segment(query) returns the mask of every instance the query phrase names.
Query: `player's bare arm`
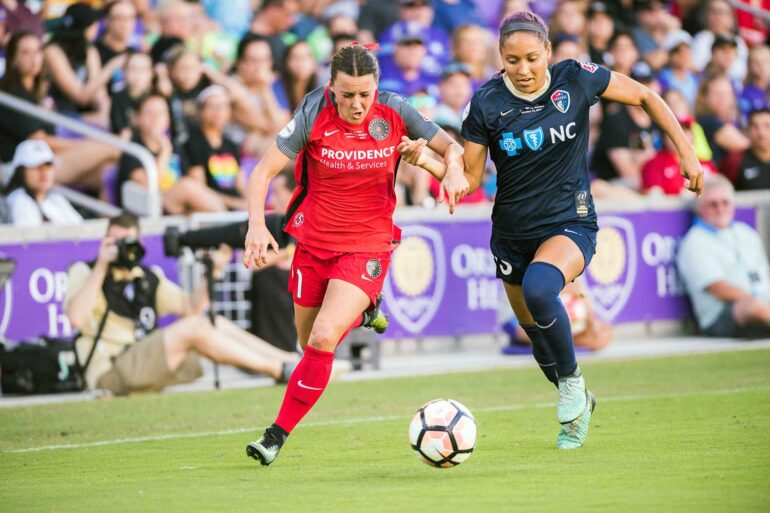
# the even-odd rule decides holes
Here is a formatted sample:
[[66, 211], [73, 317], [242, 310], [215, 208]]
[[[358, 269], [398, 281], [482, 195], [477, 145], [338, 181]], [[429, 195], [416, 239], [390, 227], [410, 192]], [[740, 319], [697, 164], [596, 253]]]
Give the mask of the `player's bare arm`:
[[658, 94], [634, 80], [622, 74], [612, 72], [610, 82], [605, 91], [601, 96], [606, 99], [629, 105], [640, 106], [648, 113], [651, 118], [673, 141], [677, 149], [680, 159], [680, 173], [686, 180], [686, 187], [700, 196], [703, 188], [703, 170], [691, 144], [690, 144], [674, 114]]
[[249, 217], [248, 230], [245, 241], [245, 250], [243, 258], [243, 262], [246, 268], [250, 269], [253, 265], [256, 269], [268, 265], [268, 251], [271, 246], [277, 255], [280, 247], [266, 227], [264, 209], [269, 183], [291, 160], [279, 150], [273, 142], [250, 176], [247, 191], [247, 197]]
[[488, 147], [466, 140], [464, 146], [464, 152], [463, 156], [464, 164], [464, 175], [469, 185], [469, 193], [475, 192], [480, 186], [483, 178], [487, 156]]

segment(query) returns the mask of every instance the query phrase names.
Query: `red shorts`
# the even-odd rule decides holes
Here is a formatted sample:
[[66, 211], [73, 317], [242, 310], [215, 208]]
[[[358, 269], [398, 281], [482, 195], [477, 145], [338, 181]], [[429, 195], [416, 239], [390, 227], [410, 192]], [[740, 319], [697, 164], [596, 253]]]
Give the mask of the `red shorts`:
[[289, 280], [289, 290], [292, 294], [295, 303], [304, 307], [320, 307], [323, 301], [329, 280], [338, 279], [352, 284], [366, 293], [373, 305], [381, 291], [391, 258], [391, 252], [355, 252], [345, 253], [311, 248], [298, 244], [293, 258]]

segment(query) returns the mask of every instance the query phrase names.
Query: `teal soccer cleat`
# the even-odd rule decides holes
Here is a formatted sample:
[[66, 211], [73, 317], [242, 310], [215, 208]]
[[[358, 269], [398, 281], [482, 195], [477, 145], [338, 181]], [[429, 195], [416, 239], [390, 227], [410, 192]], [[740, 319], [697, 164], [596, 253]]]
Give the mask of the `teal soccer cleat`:
[[572, 422], [563, 425], [559, 433], [557, 440], [557, 448], [562, 449], [574, 449], [582, 447], [586, 438], [591, 417], [596, 405], [596, 400], [594, 396], [590, 391], [586, 391], [586, 400], [584, 412], [581, 416]]
[[585, 408], [585, 395], [586, 391], [584, 379], [578, 367], [574, 374], [558, 378], [559, 398], [557, 409], [557, 418], [560, 424], [567, 424], [577, 419], [582, 415]]
[[246, 454], [250, 457], [258, 461], [265, 466], [270, 465], [276, 458], [282, 446], [282, 444], [268, 428], [259, 440], [249, 443], [246, 448]]

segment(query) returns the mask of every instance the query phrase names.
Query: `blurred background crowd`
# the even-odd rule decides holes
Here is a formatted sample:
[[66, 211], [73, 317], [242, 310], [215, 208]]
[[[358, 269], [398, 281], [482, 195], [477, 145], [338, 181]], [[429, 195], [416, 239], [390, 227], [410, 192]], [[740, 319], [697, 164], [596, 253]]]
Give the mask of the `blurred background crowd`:
[[[0, 91], [99, 128], [146, 147], [155, 158], [164, 213], [177, 215], [245, 209], [244, 186], [248, 174], [306, 93], [328, 81], [330, 56], [344, 44], [378, 42], [381, 67], [380, 88], [398, 93], [460, 141], [461, 113], [475, 90], [501, 69], [496, 39], [499, 21], [512, 12], [532, 9], [550, 23], [553, 63], [566, 59], [589, 61], [635, 78], [662, 94], [692, 141], [708, 173], [724, 174], [738, 190], [770, 189], [770, 45], [770, 0], [613, 0], [590, 2], [583, 0], [197, 0], [123, 0], [76, 2], [65, 0], [0, 0]], [[0, 160], [3, 164], [0, 220], [13, 224], [78, 223], [93, 214], [72, 206], [53, 186], [60, 183], [128, 210], [145, 187], [149, 177], [139, 160], [114, 148], [0, 106]], [[641, 108], [601, 102], [591, 109], [590, 165], [595, 198], [682, 194], [676, 151]], [[399, 204], [434, 207], [438, 186], [429, 175], [403, 164], [398, 176]], [[495, 171], [491, 164], [483, 186], [465, 202], [489, 202], [495, 195]], [[273, 201], [286, 203], [278, 192]]]

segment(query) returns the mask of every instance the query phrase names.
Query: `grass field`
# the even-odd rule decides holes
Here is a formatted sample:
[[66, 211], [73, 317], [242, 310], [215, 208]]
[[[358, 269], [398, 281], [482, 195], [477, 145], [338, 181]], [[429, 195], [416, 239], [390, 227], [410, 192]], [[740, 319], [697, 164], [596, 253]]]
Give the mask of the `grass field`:
[[[157, 395], [0, 410], [0, 512], [402, 512], [568, 511], [573, 512], [737, 512], [768, 511], [770, 502], [770, 349], [643, 360], [587, 363], [582, 368], [599, 401], [586, 447], [576, 451], [556, 451], [555, 390], [543, 380], [536, 368], [335, 384], [290, 438], [276, 463], [263, 468], [244, 455], [245, 444], [256, 437], [258, 428], [271, 422], [283, 395], [283, 388]], [[477, 418], [480, 436], [476, 450], [465, 464], [445, 471], [421, 463], [408, 446], [406, 432], [411, 413], [425, 401], [441, 396], [455, 398], [471, 408]]]

